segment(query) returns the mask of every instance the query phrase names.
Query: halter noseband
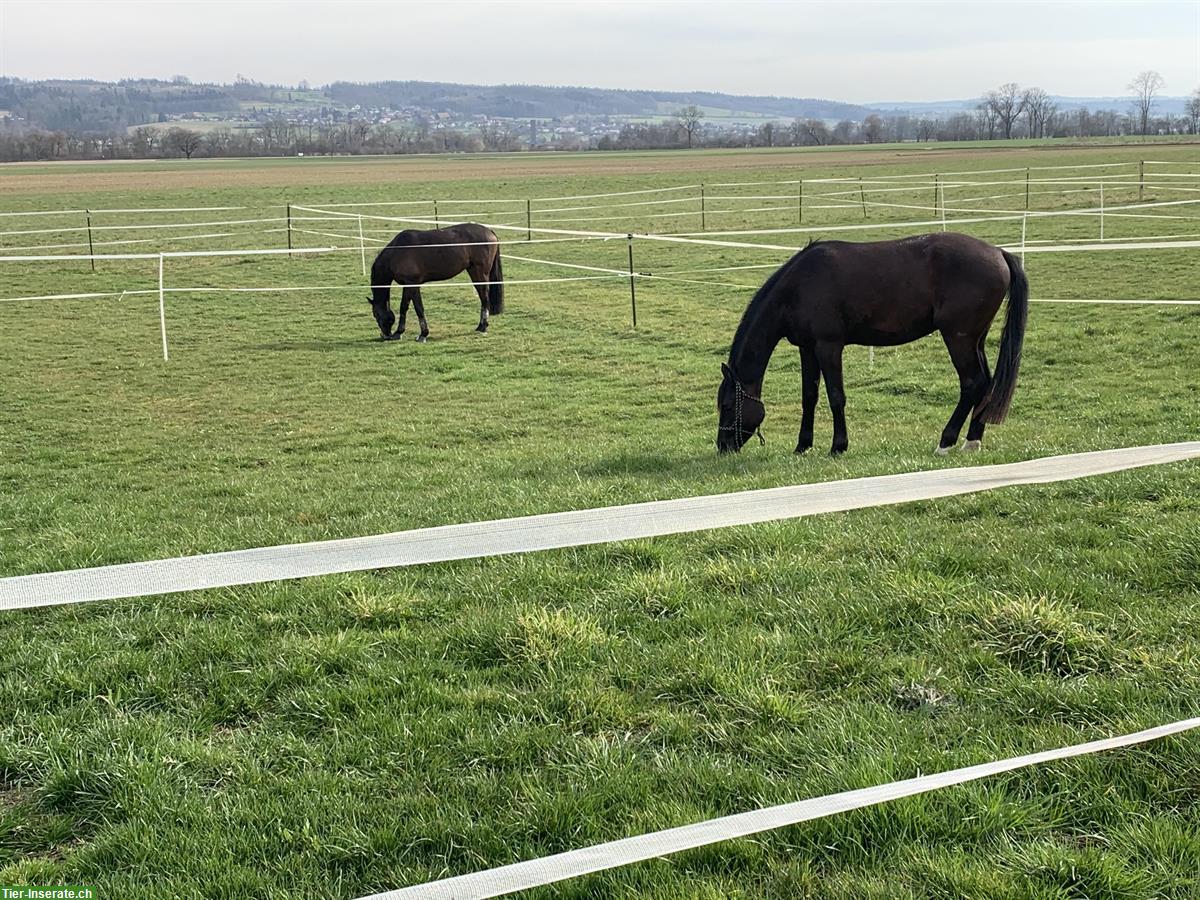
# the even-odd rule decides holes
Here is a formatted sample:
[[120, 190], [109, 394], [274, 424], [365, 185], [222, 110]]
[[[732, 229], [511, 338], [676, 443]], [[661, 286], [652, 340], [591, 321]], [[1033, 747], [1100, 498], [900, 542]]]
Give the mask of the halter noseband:
[[[735, 386], [734, 425], [718, 426], [719, 431], [729, 430], [734, 431], [737, 439], [742, 445], [753, 435], [757, 435], [760, 441], [760, 445], [765, 445], [766, 441], [761, 431], [761, 426], [757, 427], [752, 433], [743, 427], [742, 411], [743, 407], [743, 397], [751, 399], [763, 405], [760, 397], [755, 396], [746, 391], [739, 379], [731, 373]], [[741, 439], [745, 434], [745, 440]]]

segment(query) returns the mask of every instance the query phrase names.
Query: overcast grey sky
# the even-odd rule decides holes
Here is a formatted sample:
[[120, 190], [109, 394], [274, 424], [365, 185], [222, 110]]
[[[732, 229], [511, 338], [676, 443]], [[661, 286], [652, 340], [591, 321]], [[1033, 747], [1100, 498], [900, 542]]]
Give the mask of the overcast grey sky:
[[1009, 80], [1066, 95], [1121, 95], [1136, 72], [1153, 67], [1166, 78], [1168, 94], [1186, 94], [1200, 85], [1200, 0], [1161, 2], [830, 2], [674, 2], [599, 0], [548, 3], [466, 0], [364, 2], [360, 0], [230, 0], [131, 2], [127, 0], [0, 0], [0, 74], [29, 78], [61, 77], [111, 79], [182, 74], [199, 81], [231, 81], [238, 75], [275, 83], [388, 80], [442, 80], [478, 83], [534, 83], [820, 97], [855, 102], [965, 98]]

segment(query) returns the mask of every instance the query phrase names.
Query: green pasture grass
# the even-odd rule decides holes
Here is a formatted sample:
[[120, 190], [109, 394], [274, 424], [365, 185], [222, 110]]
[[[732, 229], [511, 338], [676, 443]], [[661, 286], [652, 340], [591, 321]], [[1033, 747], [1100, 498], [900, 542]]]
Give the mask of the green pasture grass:
[[[108, 897], [349, 897], [715, 816], [1123, 732], [1195, 714], [1200, 681], [1200, 469], [1187, 463], [1081, 481], [623, 544], [0, 615], [0, 883], [96, 883]], [[638, 282], [638, 329], [632, 328], [624, 280], [512, 286], [488, 337], [473, 334], [478, 302], [465, 284], [425, 291], [432, 341], [379, 343], [363, 290], [299, 293], [167, 295], [171, 363], [160, 360], [156, 296], [0, 305], [0, 574], [6, 575], [618, 503], [1195, 438], [1200, 422], [1198, 307], [1034, 306], [1011, 420], [988, 430], [982, 455], [935, 458], [930, 452], [956, 398], [956, 380], [939, 340], [846, 354], [850, 453], [793, 455], [800, 398], [797, 352], [783, 344], [765, 380], [767, 446], [719, 459], [713, 451], [718, 370], [745, 303], [769, 269]], [[1045, 766], [560, 885], [539, 897], [1194, 897], [1200, 890], [1200, 752], [1188, 735], [1134, 749]], [[95, 167], [53, 193], [8, 193], [5, 208], [248, 205], [440, 197], [549, 196], [795, 174], [791, 156], [758, 154], [682, 169], [667, 155], [623, 161], [664, 167], [654, 176], [556, 158], [456, 160], [438, 182], [406, 177], [430, 161], [361, 162], [362, 184], [322, 180], [335, 164], [235, 163], [208, 188], [108, 180], [119, 167]], [[1192, 250], [1028, 255], [1034, 297], [1197, 298]], [[168, 260], [167, 286], [364, 285], [357, 249], [324, 257]], [[5, 266], [4, 295], [153, 288], [156, 261]], [[783, 261], [786, 251], [635, 242], [636, 269], [655, 273]], [[624, 240], [506, 247], [506, 254], [623, 269]], [[1093, 237], [1094, 218], [1031, 219], [1028, 240]], [[1039, 165], [1138, 160], [1138, 150], [1036, 152]], [[1185, 220], [1110, 219], [1105, 236], [1184, 233]], [[555, 277], [573, 270], [509, 260], [508, 279]], [[928, 162], [864, 157], [879, 172], [929, 172]], [[1019, 240], [1019, 221], [970, 226], [993, 241]], [[814, 225], [862, 221], [861, 209], [813, 211]], [[956, 168], [999, 168], [992, 152], [953, 160]], [[860, 175], [861, 168], [800, 167], [804, 177]], [[909, 222], [906, 211], [869, 208], [867, 221]], [[767, 216], [732, 211], [731, 227], [754, 227]], [[1089, 205], [1076, 196], [1045, 199], [1047, 209]], [[831, 438], [822, 397], [817, 448]], [[758, 239], [799, 246], [807, 234]], [[240, 237], [203, 246], [252, 246]]]

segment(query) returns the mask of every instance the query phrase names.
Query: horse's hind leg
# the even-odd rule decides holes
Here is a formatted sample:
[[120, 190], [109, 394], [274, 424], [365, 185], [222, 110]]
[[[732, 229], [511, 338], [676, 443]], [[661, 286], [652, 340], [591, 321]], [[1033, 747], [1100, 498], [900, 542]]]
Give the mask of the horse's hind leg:
[[941, 436], [936, 453], [943, 456], [956, 445], [962, 426], [968, 415], [977, 405], [986, 392], [988, 383], [984, 368], [981, 364], [977, 337], [943, 331], [942, 335], [960, 380], [960, 398]]
[[983, 394], [974, 409], [968, 430], [967, 439], [963, 446], [963, 451], [972, 451], [981, 449], [985, 425], [981, 417], [981, 407], [983, 396], [986, 396], [987, 390], [986, 386], [990, 386], [992, 377], [986, 355], [985, 345], [987, 334], [986, 331], [979, 339], [977, 346], [977, 354], [980, 366], [982, 370], [985, 387]]
[[842, 359], [844, 344], [835, 342], [824, 341], [817, 343], [815, 351], [821, 374], [825, 378], [826, 392], [833, 419], [834, 433], [830, 455], [838, 455], [848, 450], [848, 438], [845, 415], [845, 404], [846, 400], [842, 374]]
[[420, 328], [420, 333], [417, 339], [418, 342], [424, 342], [428, 341], [429, 329], [425, 315], [419, 286], [413, 286], [412, 300], [414, 309], [418, 317]]
[[481, 333], [487, 333], [489, 325], [488, 286], [485, 282], [489, 280], [490, 274], [485, 271], [481, 272], [473, 267], [469, 272], [480, 300], [481, 305], [480, 320], [476, 330]]

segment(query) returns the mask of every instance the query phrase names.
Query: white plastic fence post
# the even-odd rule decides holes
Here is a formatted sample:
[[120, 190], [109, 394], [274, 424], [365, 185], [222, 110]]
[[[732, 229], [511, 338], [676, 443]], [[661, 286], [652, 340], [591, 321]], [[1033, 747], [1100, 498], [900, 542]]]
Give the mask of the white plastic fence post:
[[1100, 240], [1104, 241], [1105, 212], [1104, 191], [1104, 182], [1100, 181]]
[[1021, 247], [1020, 255], [1023, 266], [1024, 265], [1025, 259], [1026, 232], [1027, 226], [1027, 212], [1022, 215]]
[[942, 230], [944, 233], [947, 229], [946, 220], [946, 212], [944, 194], [944, 185], [939, 185], [941, 196], [940, 207], [942, 226]]
[[367, 273], [365, 261], [365, 246], [362, 223], [362, 217], [360, 214], [357, 219], [358, 225], [358, 230], [360, 242], [360, 251], [362, 271], [364, 277]]
[[169, 360], [165, 313], [164, 284], [164, 257], [161, 252], [158, 257], [158, 278], [159, 300], [160, 324], [163, 356], [164, 362]]

